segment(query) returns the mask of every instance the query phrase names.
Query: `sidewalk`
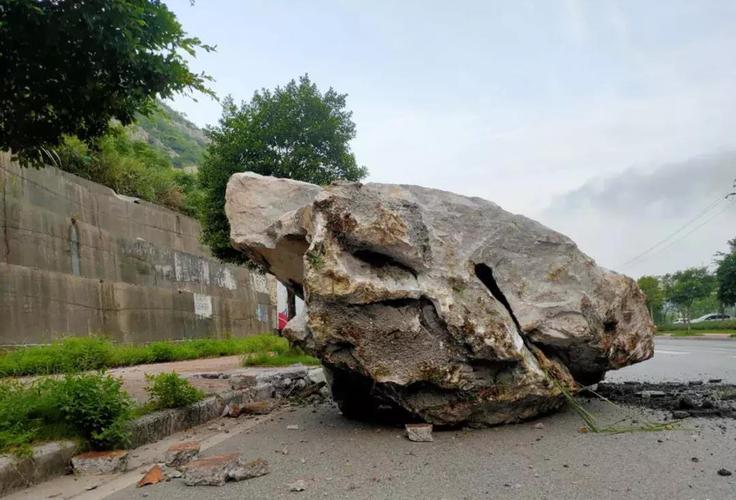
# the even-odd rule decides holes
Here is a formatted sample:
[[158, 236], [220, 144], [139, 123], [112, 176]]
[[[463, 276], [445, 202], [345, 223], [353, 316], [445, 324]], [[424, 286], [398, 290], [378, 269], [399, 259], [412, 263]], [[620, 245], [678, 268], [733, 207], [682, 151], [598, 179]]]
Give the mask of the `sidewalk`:
[[138, 403], [145, 403], [148, 398], [145, 389], [147, 384], [145, 374], [156, 374], [175, 371], [188, 380], [194, 386], [209, 394], [219, 394], [230, 390], [230, 376], [235, 373], [255, 374], [276, 370], [272, 368], [242, 368], [242, 355], [223, 357], [149, 364], [109, 369], [108, 373], [115, 377], [121, 378], [123, 382], [123, 387]]

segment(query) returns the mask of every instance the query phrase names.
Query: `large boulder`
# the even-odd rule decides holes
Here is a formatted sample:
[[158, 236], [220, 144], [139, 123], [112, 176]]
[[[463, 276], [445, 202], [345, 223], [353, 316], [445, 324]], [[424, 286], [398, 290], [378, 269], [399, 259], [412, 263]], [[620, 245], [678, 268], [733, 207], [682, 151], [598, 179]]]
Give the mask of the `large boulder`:
[[244, 173], [234, 175], [227, 186], [226, 205], [232, 243], [298, 293], [306, 301], [306, 316], [292, 319], [283, 334], [320, 359], [327, 369], [334, 397], [348, 416], [365, 416], [383, 404], [405, 412], [408, 416], [436, 424], [497, 424], [517, 421], [557, 408], [564, 400], [563, 393], [601, 380], [605, 372], [652, 357], [654, 329], [641, 292], [632, 279], [598, 267], [570, 239], [526, 217], [509, 213], [490, 201], [416, 186], [349, 183], [336, 183], [324, 188], [299, 182]]

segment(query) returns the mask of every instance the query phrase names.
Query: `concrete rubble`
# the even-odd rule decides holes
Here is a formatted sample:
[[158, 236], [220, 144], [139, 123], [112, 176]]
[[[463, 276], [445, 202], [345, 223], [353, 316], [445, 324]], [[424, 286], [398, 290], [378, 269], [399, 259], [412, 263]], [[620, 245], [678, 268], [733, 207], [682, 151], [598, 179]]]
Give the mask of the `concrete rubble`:
[[185, 464], [196, 458], [199, 454], [200, 450], [200, 443], [191, 441], [189, 442], [181, 442], [170, 446], [166, 452], [164, 459], [164, 463], [168, 466], [173, 467], [177, 467]]
[[227, 480], [239, 481], [258, 477], [270, 473], [269, 463], [263, 459], [247, 460], [237, 453], [212, 456], [198, 459], [191, 462], [182, 468], [184, 475], [184, 483], [189, 486], [205, 485], [210, 486], [222, 486]]
[[306, 312], [289, 321], [283, 335], [322, 361], [335, 400], [347, 416], [365, 417], [385, 407], [406, 415], [406, 419], [439, 424], [493, 425], [527, 419], [562, 406], [564, 393], [601, 380], [606, 371], [648, 359], [653, 355], [653, 327], [642, 293], [632, 279], [598, 267], [570, 239], [530, 219], [504, 211], [493, 202], [415, 186], [349, 183], [335, 183], [325, 188], [301, 182], [243, 173], [231, 177], [226, 194], [226, 213], [230, 222], [232, 244], [305, 299]]
[[113, 451], [91, 451], [75, 456], [71, 459], [73, 471], [78, 474], [108, 474], [120, 472], [124, 472], [127, 468], [129, 456], [129, 452], [124, 450], [115, 450]]

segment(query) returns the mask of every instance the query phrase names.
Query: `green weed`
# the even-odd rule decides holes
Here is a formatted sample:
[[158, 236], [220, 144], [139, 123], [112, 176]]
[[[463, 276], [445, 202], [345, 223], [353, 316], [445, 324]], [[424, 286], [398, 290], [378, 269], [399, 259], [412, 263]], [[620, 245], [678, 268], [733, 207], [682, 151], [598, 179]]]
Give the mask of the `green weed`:
[[148, 383], [146, 390], [150, 398], [149, 405], [151, 409], [156, 410], [171, 408], [177, 408], [187, 406], [203, 399], [204, 393], [200, 390], [194, 387], [185, 379], [180, 376], [175, 372], [163, 373], [155, 375], [146, 375], [146, 379]]

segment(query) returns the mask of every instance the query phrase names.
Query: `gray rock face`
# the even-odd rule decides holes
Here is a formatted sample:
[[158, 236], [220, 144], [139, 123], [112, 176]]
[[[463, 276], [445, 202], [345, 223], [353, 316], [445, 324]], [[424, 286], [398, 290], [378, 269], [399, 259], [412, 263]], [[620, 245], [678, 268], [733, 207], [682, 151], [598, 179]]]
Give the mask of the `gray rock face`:
[[600, 380], [606, 371], [650, 358], [653, 352], [653, 326], [640, 290], [632, 279], [600, 268], [568, 238], [525, 217], [508, 213], [490, 201], [415, 186], [349, 183], [337, 183], [323, 189], [312, 185], [247, 173], [233, 175], [228, 186], [226, 205], [233, 246], [244, 251], [305, 299], [308, 313], [291, 321], [283, 334], [323, 361], [336, 400], [347, 415], [362, 416], [385, 404], [435, 424], [494, 424], [518, 421], [559, 407], [562, 391]]

